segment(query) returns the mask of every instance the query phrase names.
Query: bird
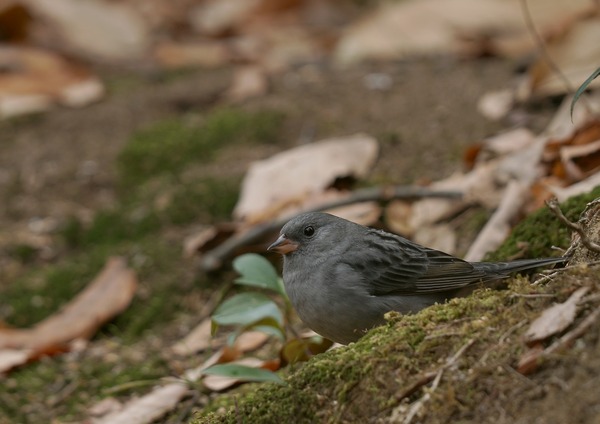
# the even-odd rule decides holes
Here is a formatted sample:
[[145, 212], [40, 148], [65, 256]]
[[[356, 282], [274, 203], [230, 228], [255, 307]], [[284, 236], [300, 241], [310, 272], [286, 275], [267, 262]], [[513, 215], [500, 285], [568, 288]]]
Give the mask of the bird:
[[469, 262], [440, 251], [420, 245], [398, 235], [361, 225], [333, 215], [321, 212], [308, 212], [294, 217], [283, 226], [278, 237], [266, 250], [283, 255], [283, 279], [286, 292], [300, 319], [319, 335], [341, 344], [355, 342], [369, 330], [384, 323], [384, 315], [391, 311], [407, 314], [415, 313], [427, 307], [461, 295], [465, 288], [506, 278], [517, 272], [564, 262], [566, 258], [525, 259], [506, 262]]

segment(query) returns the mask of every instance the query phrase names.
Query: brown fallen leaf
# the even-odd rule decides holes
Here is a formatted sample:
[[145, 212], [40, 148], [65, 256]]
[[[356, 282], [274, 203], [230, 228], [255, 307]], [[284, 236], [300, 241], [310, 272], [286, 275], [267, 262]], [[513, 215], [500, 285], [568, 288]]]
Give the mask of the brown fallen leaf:
[[171, 349], [176, 355], [185, 356], [205, 350], [213, 345], [213, 340], [211, 332], [211, 318], [207, 317], [181, 340], [171, 347]]
[[257, 331], [246, 331], [238, 336], [235, 341], [233, 347], [241, 352], [248, 352], [256, 350], [267, 342], [269, 335], [263, 332]]
[[538, 342], [534, 344], [526, 351], [523, 354], [519, 360], [517, 368], [518, 372], [524, 375], [530, 374], [537, 369], [540, 357], [544, 354], [544, 348], [543, 344]]
[[130, 61], [138, 59], [144, 54], [150, 43], [150, 28], [146, 21], [127, 2], [113, 2], [101, 0], [88, 0], [83, 2], [76, 0], [22, 0], [34, 15], [40, 17], [45, 24], [43, 35], [44, 45], [53, 44], [80, 57], [106, 61]]
[[323, 192], [339, 178], [351, 176], [357, 178], [365, 176], [375, 162], [379, 148], [375, 139], [362, 133], [352, 136], [330, 139], [297, 147], [277, 154], [267, 159], [253, 163], [243, 181], [240, 197], [233, 214], [236, 219], [251, 222], [259, 222], [273, 217], [265, 215], [265, 211], [281, 210], [287, 205], [304, 201]]
[[[28, 352], [27, 361], [44, 354], [53, 354], [70, 349], [70, 342], [83, 338], [90, 338], [105, 323], [124, 310], [129, 304], [134, 296], [137, 285], [137, 280], [133, 271], [127, 267], [124, 259], [119, 257], [112, 257], [107, 263], [98, 276], [80, 293], [60, 311], [37, 324], [33, 328], [25, 329], [0, 328], [0, 353], [8, 350]], [[0, 372], [7, 370], [11, 367], [0, 368]]]
[[232, 102], [240, 102], [249, 98], [260, 96], [266, 93], [268, 88], [268, 80], [266, 72], [259, 66], [253, 65], [248, 65], [236, 69], [234, 73], [231, 85], [225, 94], [225, 97]]
[[176, 407], [179, 402], [189, 393], [189, 387], [182, 382], [180, 383], [172, 383], [162, 386], [156, 388], [149, 393], [141, 397], [132, 399], [125, 404], [122, 409], [99, 418], [92, 419], [92, 423], [97, 424], [145, 424], [154, 422]]
[[155, 48], [153, 53], [154, 57], [159, 63], [167, 68], [199, 67], [212, 68], [225, 65], [231, 60], [231, 53], [226, 45], [221, 41], [176, 43], [171, 41], [159, 43]]
[[505, 190], [501, 201], [497, 209], [473, 242], [465, 256], [465, 260], [470, 261], [481, 261], [487, 253], [498, 248], [508, 235], [515, 217], [522, 208], [527, 197], [526, 194], [530, 187], [516, 180], [512, 180], [508, 185]]
[[42, 111], [50, 107], [52, 103], [59, 103], [73, 107], [83, 106], [99, 99], [104, 93], [104, 88], [101, 82], [86, 68], [51, 52], [25, 47], [1, 47], [0, 52], [0, 62], [8, 70], [0, 74], [0, 117], [9, 117], [27, 113]]
[[567, 301], [554, 305], [547, 309], [535, 320], [531, 324], [524, 336], [524, 341], [528, 346], [532, 346], [539, 342], [565, 330], [575, 320], [577, 309], [577, 304], [590, 288], [582, 287], [574, 292]]
[[[550, 39], [545, 45], [546, 54], [550, 57], [553, 63], [552, 68], [545, 57], [540, 57], [530, 68], [528, 72], [530, 77], [526, 84], [530, 84], [527, 89], [521, 87], [521, 91], [537, 97], [564, 94], [581, 85], [598, 66], [600, 59], [600, 15], [597, 11], [597, 6], [590, 5], [590, 12], [581, 14], [578, 19], [573, 19], [561, 34]], [[590, 88], [600, 87], [600, 81], [596, 79], [590, 83]], [[561, 70], [561, 75], [557, 75], [554, 66]], [[570, 87], [565, 83], [564, 78], [569, 81]]]

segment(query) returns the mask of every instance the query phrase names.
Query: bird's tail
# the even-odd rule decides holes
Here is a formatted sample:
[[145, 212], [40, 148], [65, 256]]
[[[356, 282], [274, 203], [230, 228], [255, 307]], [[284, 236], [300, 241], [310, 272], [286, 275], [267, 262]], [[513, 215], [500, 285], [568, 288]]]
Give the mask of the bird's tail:
[[497, 274], [499, 276], [507, 276], [513, 273], [545, 266], [553, 264], [563, 263], [567, 261], [567, 258], [563, 257], [559, 257], [555, 258], [531, 259], [516, 260], [509, 262], [497, 262], [493, 263], [487, 262], [483, 262], [473, 263], [475, 268], [484, 272], [489, 275]]

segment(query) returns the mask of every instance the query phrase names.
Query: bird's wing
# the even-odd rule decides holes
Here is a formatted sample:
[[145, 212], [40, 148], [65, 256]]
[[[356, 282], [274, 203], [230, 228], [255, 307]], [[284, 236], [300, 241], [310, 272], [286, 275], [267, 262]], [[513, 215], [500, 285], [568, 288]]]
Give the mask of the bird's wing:
[[373, 231], [365, 235], [362, 241], [364, 249], [359, 249], [356, 254], [347, 256], [349, 265], [364, 275], [370, 282], [369, 287], [372, 295], [387, 295], [391, 294], [414, 295], [441, 292], [459, 289], [466, 286], [486, 279], [486, 273], [482, 270], [474, 268], [470, 263], [439, 251], [423, 247], [410, 241], [391, 234], [378, 231]]

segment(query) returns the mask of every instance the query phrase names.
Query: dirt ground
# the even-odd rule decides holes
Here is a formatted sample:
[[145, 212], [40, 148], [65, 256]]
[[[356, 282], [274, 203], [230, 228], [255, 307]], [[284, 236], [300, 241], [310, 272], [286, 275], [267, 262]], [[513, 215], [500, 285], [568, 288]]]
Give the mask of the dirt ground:
[[[74, 110], [59, 108], [44, 114], [16, 119], [0, 123], [0, 248], [0, 322], [22, 322], [11, 303], [18, 295], [15, 282], [27, 281], [32, 272], [38, 277], [45, 269], [78, 260], [80, 252], [65, 247], [59, 232], [73, 216], [84, 224], [92, 222], [99, 211], [119, 207], [116, 159], [133, 133], [168, 117], [190, 116], [200, 120], [212, 110], [223, 106], [222, 94], [229, 84], [231, 72], [228, 68], [170, 74], [134, 75], [100, 69], [108, 82], [109, 93], [106, 99], [87, 108]], [[302, 65], [273, 78], [268, 95], [235, 106], [243, 111], [274, 110], [284, 113], [283, 127], [276, 143], [253, 146], [234, 145], [224, 148], [214, 160], [199, 165], [202, 174], [217, 178], [240, 178], [250, 162], [290, 147], [328, 137], [363, 132], [373, 135], [381, 141], [382, 153], [369, 182], [405, 184], [439, 179], [462, 167], [462, 157], [467, 146], [510, 126], [511, 122], [490, 122], [476, 112], [477, 101], [485, 92], [510, 86], [517, 64], [495, 59], [464, 61], [448, 58], [429, 58], [415, 61], [367, 65], [350, 69], [337, 69], [321, 64]], [[163, 227], [160, 233], [169, 238], [174, 260], [161, 266], [187, 269], [180, 287], [184, 306], [174, 320], [140, 333], [124, 347], [115, 346], [123, 341], [109, 332], [92, 340], [88, 348], [104, 350], [96, 359], [105, 358], [107, 350], [132, 361], [161, 350], [189, 330], [199, 319], [194, 315], [210, 295], [216, 281], [231, 279], [229, 274], [199, 278], [194, 275], [194, 263], [180, 259], [182, 238], [203, 222]], [[40, 365], [26, 366], [9, 374], [6, 381], [13, 391], [0, 400], [11, 407], [0, 418], [0, 422], [61, 422], [79, 420], [87, 415], [87, 408], [104, 396], [101, 387], [78, 384], [65, 398], [81, 391], [96, 391], [78, 395], [76, 404], [67, 408], [62, 406], [64, 399], [47, 400], [56, 387], [44, 390], [44, 377], [37, 371], [41, 384], [23, 383], [32, 369], [39, 371], [50, 362], [57, 361], [59, 371], [77, 359], [49, 359]], [[535, 130], [540, 130], [548, 121], [556, 105], [548, 103], [524, 107], [511, 115], [512, 123], [525, 122]], [[196, 400], [166, 420], [173, 423], [207, 401], [204, 396], [202, 401]], [[379, 77], [391, 81], [391, 85], [380, 90], [367, 87], [366, 79]], [[176, 373], [180, 365], [163, 358], [167, 371]], [[24, 246], [32, 249], [26, 259], [13, 252]], [[18, 391], [40, 389], [24, 396]]]

